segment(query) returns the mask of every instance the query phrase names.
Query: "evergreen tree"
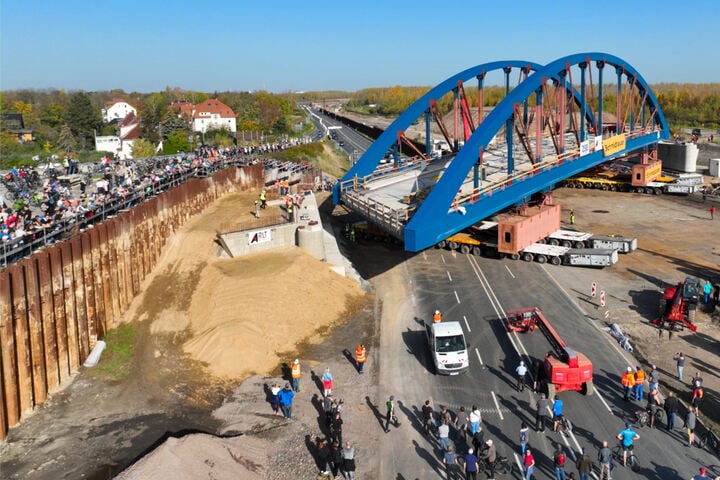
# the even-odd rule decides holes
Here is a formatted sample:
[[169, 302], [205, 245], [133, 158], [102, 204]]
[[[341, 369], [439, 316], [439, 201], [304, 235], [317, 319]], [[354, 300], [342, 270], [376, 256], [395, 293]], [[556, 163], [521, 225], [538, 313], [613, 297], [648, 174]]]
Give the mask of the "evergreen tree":
[[72, 95], [66, 112], [66, 124], [69, 126], [70, 130], [79, 143], [81, 149], [93, 148], [94, 143], [94, 137], [96, 130], [100, 128], [102, 122], [99, 109], [94, 108], [90, 99], [89, 95], [84, 92], [79, 92]]

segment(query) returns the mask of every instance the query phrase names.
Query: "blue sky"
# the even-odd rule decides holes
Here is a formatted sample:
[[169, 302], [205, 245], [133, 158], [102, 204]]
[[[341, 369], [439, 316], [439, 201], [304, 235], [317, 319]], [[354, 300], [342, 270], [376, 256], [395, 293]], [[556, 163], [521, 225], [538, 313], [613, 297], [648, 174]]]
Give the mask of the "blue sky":
[[0, 0], [0, 90], [55, 88], [92, 91], [118, 88], [130, 92], [163, 91], [167, 86], [207, 92], [264, 89], [273, 92], [320, 90], [356, 90], [368, 87], [403, 85], [435, 85], [457, 72], [481, 63], [509, 59], [521, 59], [544, 63], [574, 53], [588, 51], [607, 52], [629, 61], [649, 83], [670, 82], [708, 83], [720, 81], [720, 0], [630, 2], [617, 0], [595, 2], [556, 0], [551, 2], [470, 0], [416, 1], [341, 0], [337, 1], [140, 0]]

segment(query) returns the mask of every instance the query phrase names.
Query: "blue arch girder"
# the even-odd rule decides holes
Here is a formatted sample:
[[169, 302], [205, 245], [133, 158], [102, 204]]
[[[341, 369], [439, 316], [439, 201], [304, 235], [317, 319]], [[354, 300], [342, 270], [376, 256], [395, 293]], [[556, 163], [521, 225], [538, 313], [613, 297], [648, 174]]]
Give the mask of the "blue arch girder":
[[[373, 171], [386, 151], [395, 140], [397, 131], [404, 129], [423, 113], [431, 98], [435, 98], [452, 90], [459, 80], [467, 80], [484, 72], [512, 65], [531, 65], [535, 72], [522, 82], [503, 99], [483, 121], [450, 163], [441, 178], [418, 208], [404, 229], [405, 250], [415, 252], [430, 247], [451, 235], [509, 206], [519, 204], [526, 200], [534, 193], [550, 189], [559, 181], [615, 157], [656, 143], [660, 140], [669, 138], [669, 130], [656, 98], [643, 78], [632, 66], [620, 58], [600, 52], [573, 54], [554, 61], [543, 67], [529, 62], [513, 61], [493, 62], [468, 69], [439, 84], [411, 106], [384, 132], [342, 180], [367, 175]], [[620, 79], [620, 72], [626, 75], [629, 83], [633, 78], [640, 92], [647, 95], [646, 103], [650, 108], [654, 122], [661, 130], [627, 140], [625, 149], [608, 157], [601, 151], [578, 157], [555, 166], [542, 169], [534, 175], [519, 179], [501, 189], [494, 190], [489, 194], [480, 195], [476, 201], [464, 203], [465, 215], [461, 214], [449, 208], [468, 173], [475, 163], [480, 148], [486, 148], [490, 141], [513, 113], [515, 103], [523, 102], [540, 88], [544, 80], [561, 78], [568, 65], [577, 65], [590, 62], [601, 62], [603, 66], [615, 66]], [[339, 200], [339, 182], [333, 194], [336, 204]], [[573, 90], [573, 96], [578, 104], [578, 95]], [[586, 104], [583, 118], [589, 114]]]
[[467, 81], [489, 72], [510, 67], [515, 68], [523, 68], [528, 67], [534, 71], [543, 67], [539, 64], [520, 60], [507, 60], [482, 64], [469, 68], [450, 77], [433, 88], [417, 100], [400, 115], [372, 144], [355, 164], [334, 187], [333, 198], [335, 204], [340, 203], [340, 185], [342, 181], [356, 177], [361, 177], [371, 174], [379, 164], [381, 160], [390, 147], [397, 142], [397, 133], [408, 128], [412, 124], [428, 110], [431, 100], [439, 98], [456, 88], [458, 81]]

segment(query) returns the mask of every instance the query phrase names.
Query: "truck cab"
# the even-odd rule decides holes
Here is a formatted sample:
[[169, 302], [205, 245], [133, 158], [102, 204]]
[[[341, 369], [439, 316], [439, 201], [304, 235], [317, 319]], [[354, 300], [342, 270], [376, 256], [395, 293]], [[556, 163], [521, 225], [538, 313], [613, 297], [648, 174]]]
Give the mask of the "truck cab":
[[427, 337], [436, 374], [455, 375], [468, 370], [469, 366], [469, 360], [468, 349], [463, 330], [459, 322], [455, 321], [429, 324], [425, 324]]

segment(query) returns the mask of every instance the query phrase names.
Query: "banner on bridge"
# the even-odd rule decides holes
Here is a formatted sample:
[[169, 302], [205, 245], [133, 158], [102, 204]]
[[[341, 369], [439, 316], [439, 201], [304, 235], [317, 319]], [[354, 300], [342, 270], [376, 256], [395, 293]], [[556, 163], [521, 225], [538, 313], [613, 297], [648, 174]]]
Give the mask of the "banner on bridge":
[[603, 147], [604, 155], [607, 156], [612, 155], [625, 149], [626, 147], [626, 138], [624, 134], [622, 134], [607, 139], [603, 141]]

